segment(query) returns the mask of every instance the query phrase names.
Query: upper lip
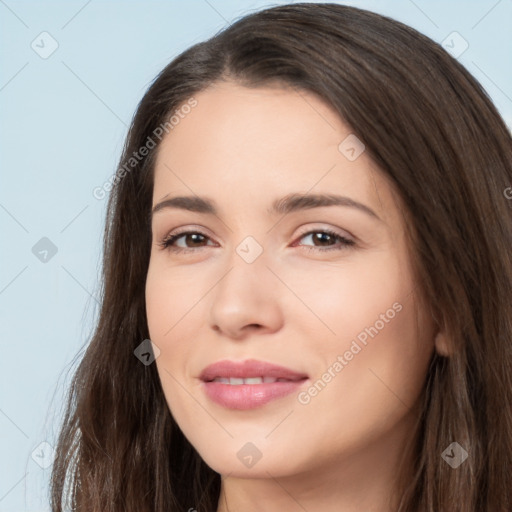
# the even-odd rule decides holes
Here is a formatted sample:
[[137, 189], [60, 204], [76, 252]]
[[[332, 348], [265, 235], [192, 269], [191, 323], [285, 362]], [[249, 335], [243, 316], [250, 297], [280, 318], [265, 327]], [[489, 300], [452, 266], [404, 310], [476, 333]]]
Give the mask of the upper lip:
[[295, 381], [304, 379], [308, 377], [306, 374], [292, 370], [288, 368], [259, 360], [250, 359], [238, 362], [227, 360], [222, 360], [205, 367], [202, 371], [199, 377], [202, 381], [208, 382], [218, 378], [239, 378], [262, 377], [270, 377], [278, 379], [280, 378]]

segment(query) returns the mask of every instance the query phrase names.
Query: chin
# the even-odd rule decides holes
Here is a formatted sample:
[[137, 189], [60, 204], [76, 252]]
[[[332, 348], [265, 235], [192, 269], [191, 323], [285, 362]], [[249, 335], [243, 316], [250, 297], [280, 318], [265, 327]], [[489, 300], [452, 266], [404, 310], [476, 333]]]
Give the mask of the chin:
[[298, 466], [293, 464], [289, 457], [268, 448], [271, 453], [265, 457], [265, 450], [258, 450], [255, 446], [250, 443], [243, 443], [240, 448], [236, 442], [237, 446], [233, 450], [230, 448], [223, 449], [220, 453], [216, 452], [208, 451], [208, 453], [200, 452], [200, 456], [209, 467], [219, 474], [239, 478], [263, 478], [288, 476], [296, 471]]

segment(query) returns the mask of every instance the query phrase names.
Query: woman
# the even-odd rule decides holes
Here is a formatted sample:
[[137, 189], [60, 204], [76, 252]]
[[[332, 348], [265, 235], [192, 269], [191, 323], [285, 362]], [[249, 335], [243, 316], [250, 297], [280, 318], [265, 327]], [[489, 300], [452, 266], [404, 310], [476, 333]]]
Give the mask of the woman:
[[133, 511], [338, 510], [504, 512], [512, 508], [509, 471], [512, 463], [512, 314], [509, 294], [512, 287], [512, 205], [505, 192], [512, 184], [512, 139], [503, 121], [477, 81], [436, 43], [403, 24], [371, 12], [334, 4], [295, 4], [272, 8], [246, 16], [209, 40], [185, 51], [161, 72], [142, 99], [132, 123], [109, 203], [104, 242], [103, 301], [97, 329], [74, 379], [53, 470], [52, 506], [58, 512], [66, 496], [76, 511]]

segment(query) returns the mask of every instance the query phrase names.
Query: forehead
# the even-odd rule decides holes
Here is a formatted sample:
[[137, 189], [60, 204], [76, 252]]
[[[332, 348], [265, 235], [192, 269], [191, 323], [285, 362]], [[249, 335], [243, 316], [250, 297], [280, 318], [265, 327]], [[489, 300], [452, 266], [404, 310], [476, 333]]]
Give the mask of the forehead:
[[389, 217], [393, 202], [389, 185], [368, 155], [364, 151], [355, 159], [349, 159], [344, 152], [347, 142], [353, 145], [355, 135], [334, 110], [313, 93], [282, 87], [268, 87], [248, 88], [229, 82], [216, 84], [195, 95], [196, 106], [188, 111], [163, 139], [159, 147], [156, 161], [153, 203], [168, 195], [194, 194], [216, 196], [220, 205], [225, 201], [242, 207], [259, 202], [265, 209], [272, 200], [290, 193], [337, 193], [351, 196], [367, 203], [383, 217]]
[[350, 133], [337, 114], [319, 98], [311, 93], [286, 87], [268, 87], [248, 88], [229, 82], [222, 82], [214, 84], [194, 96], [197, 104], [189, 113], [181, 117], [180, 122], [171, 129], [165, 145], [176, 146], [185, 142], [187, 145], [217, 146], [219, 150], [229, 147], [231, 155], [236, 156], [235, 150], [245, 153], [257, 153], [273, 156], [290, 152], [300, 155], [302, 148], [298, 143], [309, 139], [311, 145], [316, 144], [318, 150], [320, 141], [323, 150], [337, 145], [339, 136], [345, 132]]

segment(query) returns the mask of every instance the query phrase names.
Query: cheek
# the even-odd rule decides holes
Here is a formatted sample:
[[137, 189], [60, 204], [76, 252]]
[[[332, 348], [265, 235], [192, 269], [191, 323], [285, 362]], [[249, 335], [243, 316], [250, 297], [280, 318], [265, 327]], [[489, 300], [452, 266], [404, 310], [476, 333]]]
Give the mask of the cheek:
[[[195, 305], [201, 297], [201, 290], [198, 289], [197, 280], [191, 280], [190, 274], [184, 275], [179, 269], [166, 267], [162, 262], [150, 262], [146, 282], [145, 296], [147, 321], [151, 339], [156, 343], [161, 342], [168, 343], [179, 330], [188, 325], [187, 316], [192, 313]], [[206, 287], [202, 293], [206, 293]]]
[[[343, 316], [346, 320], [343, 324], [346, 328], [342, 339], [337, 343], [330, 343], [328, 347], [329, 356], [324, 372], [331, 368], [336, 377], [322, 390], [316, 405], [321, 410], [332, 409], [334, 416], [341, 418], [350, 417], [353, 426], [358, 425], [363, 430], [371, 429], [373, 425], [380, 425], [380, 429], [385, 428], [383, 421], [389, 420], [391, 424], [407, 413], [417, 400], [424, 385], [429, 362], [433, 351], [433, 341], [429, 339], [427, 330], [423, 333], [417, 328], [413, 298], [411, 294], [404, 300], [393, 301], [396, 295], [372, 309], [365, 308], [365, 320], [361, 322], [361, 315], [353, 315], [358, 318], [356, 322], [349, 322], [349, 314]], [[319, 379], [325, 380], [325, 373], [315, 376]], [[339, 364], [334, 367], [336, 360]]]
[[[430, 356], [432, 352], [427, 341], [417, 336], [414, 318], [415, 313], [411, 299], [401, 302], [402, 308], [388, 323], [381, 324], [373, 320], [361, 330], [360, 326], [351, 326], [351, 331], [356, 334], [345, 341], [323, 345], [324, 366], [312, 380], [312, 386], [306, 390], [309, 396], [302, 395], [302, 401], [310, 400], [306, 405], [299, 405], [297, 418], [303, 414], [303, 422], [307, 422], [309, 418], [316, 418], [315, 422], [308, 422], [308, 438], [320, 440], [315, 453], [320, 457], [331, 457], [334, 452], [356, 452], [395, 428], [408, 415], [421, 393], [424, 384]], [[362, 343], [356, 336], [361, 332], [367, 333], [366, 343]], [[284, 430], [280, 439], [285, 442], [286, 434]], [[380, 313], [380, 307], [375, 310]]]
[[193, 345], [186, 340], [194, 338], [194, 333], [187, 331], [187, 313], [192, 314], [191, 308], [198, 301], [193, 295], [190, 284], [186, 287], [180, 286], [180, 281], [174, 270], [171, 280], [169, 275], [170, 271], [150, 264], [146, 281], [146, 312], [150, 339], [159, 348], [160, 353], [155, 362], [165, 399], [173, 416], [181, 428], [187, 431], [186, 426], [194, 423], [202, 412], [194, 410], [194, 402], [190, 400], [190, 396], [179, 383], [184, 383], [183, 374], [187, 363], [193, 355]]
[[175, 376], [181, 383], [183, 376], [189, 374], [189, 363], [193, 360], [194, 352], [198, 348], [191, 340], [199, 339], [198, 332], [205, 317], [201, 312], [201, 300], [211, 286], [205, 279], [191, 279], [190, 274], [157, 262], [149, 266], [146, 282], [146, 314], [150, 338], [160, 350], [160, 354], [156, 361], [164, 389], [167, 394], [179, 387], [178, 382], [171, 377]]
[[417, 389], [417, 385], [423, 381], [423, 376], [433, 345], [422, 333], [420, 327], [416, 322], [413, 296], [409, 296], [394, 303], [395, 308], [390, 308], [361, 331], [359, 337], [355, 339], [361, 347], [359, 361], [366, 368], [367, 378], [375, 383], [376, 387], [381, 387], [390, 393], [399, 396], [410, 395], [409, 391]]
[[[365, 253], [359, 252], [337, 264], [317, 264], [314, 268], [310, 262], [290, 269], [282, 268], [280, 274], [285, 282], [290, 283], [294, 293], [286, 310], [291, 324], [305, 322], [314, 322], [323, 332], [324, 337], [333, 342], [326, 345], [322, 344], [328, 350], [333, 349], [338, 350], [359, 334], [372, 326], [384, 314], [389, 311], [387, 317], [394, 318], [396, 311], [392, 305], [396, 303], [401, 303], [409, 299], [413, 286], [403, 268], [401, 270], [395, 254], [389, 252], [383, 253]], [[321, 353], [322, 347], [315, 344], [313, 348]], [[295, 303], [295, 312], [291, 307]], [[315, 343], [312, 338], [309, 343]]]
[[[414, 283], [406, 265], [391, 256], [380, 255], [372, 265], [367, 261], [358, 266], [336, 272], [330, 269], [329, 275], [316, 275], [315, 286], [309, 286], [308, 304], [315, 313], [329, 327], [331, 334], [323, 335], [321, 344], [310, 339], [309, 353], [315, 352], [323, 363], [317, 367], [314, 382], [318, 382], [318, 394], [312, 399], [320, 409], [331, 409], [334, 416], [346, 417], [348, 410], [354, 419], [359, 414], [377, 421], [380, 415], [386, 415], [390, 411], [405, 412], [403, 403], [412, 405], [421, 391], [433, 349], [433, 341], [429, 327], [421, 318], [416, 322]], [[301, 293], [307, 292], [305, 286]]]

